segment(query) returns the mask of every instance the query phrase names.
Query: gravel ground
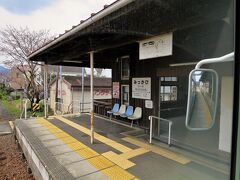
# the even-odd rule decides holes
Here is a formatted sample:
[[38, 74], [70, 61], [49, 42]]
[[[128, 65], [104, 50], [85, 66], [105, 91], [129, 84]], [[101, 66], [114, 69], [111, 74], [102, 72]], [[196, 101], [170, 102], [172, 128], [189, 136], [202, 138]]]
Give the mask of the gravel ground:
[[5, 136], [0, 136], [0, 179], [3, 180], [15, 180], [13, 179], [20, 180], [30, 180], [34, 179], [33, 176], [28, 174], [27, 169], [27, 161], [22, 158], [22, 154], [20, 150], [18, 148], [16, 143], [15, 142], [13, 135], [3, 135]]
[[[18, 148], [17, 144], [15, 141], [13, 134], [8, 134], [10, 135], [4, 135], [0, 136], [0, 180], [32, 180], [35, 178], [27, 172], [27, 163], [25, 159], [23, 159], [21, 150], [19, 149]], [[11, 120], [12, 118], [13, 117], [9, 116], [7, 110], [3, 108], [0, 103], [0, 122]]]

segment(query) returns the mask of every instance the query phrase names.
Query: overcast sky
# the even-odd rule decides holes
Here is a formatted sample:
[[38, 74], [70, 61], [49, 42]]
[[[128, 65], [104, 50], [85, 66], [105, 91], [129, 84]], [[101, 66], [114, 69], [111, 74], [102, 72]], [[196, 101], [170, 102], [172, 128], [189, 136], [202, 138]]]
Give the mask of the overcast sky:
[[[22, 26], [23, 27], [27, 26], [31, 29], [35, 30], [44, 29], [49, 29], [52, 34], [60, 34], [70, 29], [73, 25], [77, 25], [82, 20], [88, 18], [91, 14], [96, 12], [102, 9], [105, 4], [110, 4], [116, 0], [0, 0], [0, 28], [3, 28], [7, 25], [12, 25], [18, 27]], [[2, 57], [0, 57], [0, 65], [1, 63]]]

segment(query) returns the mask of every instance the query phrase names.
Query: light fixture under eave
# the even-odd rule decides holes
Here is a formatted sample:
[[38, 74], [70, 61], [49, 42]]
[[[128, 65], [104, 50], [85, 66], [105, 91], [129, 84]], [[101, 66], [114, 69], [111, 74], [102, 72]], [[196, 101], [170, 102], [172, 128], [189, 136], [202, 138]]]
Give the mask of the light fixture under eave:
[[84, 62], [83, 61], [71, 60], [63, 60], [62, 62], [72, 63], [76, 63], [80, 64]]
[[195, 65], [199, 62], [189, 62], [185, 63], [179, 63], [173, 64], [169, 64], [170, 67], [185, 66]]

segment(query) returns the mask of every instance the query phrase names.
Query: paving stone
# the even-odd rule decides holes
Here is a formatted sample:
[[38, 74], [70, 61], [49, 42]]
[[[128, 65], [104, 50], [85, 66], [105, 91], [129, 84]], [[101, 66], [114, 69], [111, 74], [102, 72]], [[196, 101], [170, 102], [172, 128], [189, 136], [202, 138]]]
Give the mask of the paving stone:
[[57, 155], [54, 157], [61, 163], [59, 164], [66, 165], [72, 163], [73, 163], [84, 160], [84, 159], [79, 156], [79, 155], [74, 152], [68, 152], [63, 154]]
[[55, 139], [51, 140], [43, 141], [43, 143], [46, 147], [50, 147], [55, 146], [64, 145], [64, 144], [61, 140]]
[[98, 170], [91, 165], [87, 160], [83, 160], [85, 161], [82, 161], [70, 164], [65, 166], [67, 170], [71, 173], [73, 177], [77, 178], [82, 176], [87, 175], [91, 173], [97, 172]]
[[109, 178], [102, 173], [100, 172], [96, 172], [85, 176], [83, 176], [79, 178], [76, 179], [78, 180], [109, 180]]
[[54, 155], [62, 154], [68, 152], [72, 152], [72, 149], [71, 149], [65, 145], [60, 145], [58, 146], [53, 146], [48, 148], [52, 153]]
[[57, 139], [54, 135], [49, 134], [48, 136], [48, 134], [46, 135], [41, 136], [38, 138], [42, 141], [50, 140]]

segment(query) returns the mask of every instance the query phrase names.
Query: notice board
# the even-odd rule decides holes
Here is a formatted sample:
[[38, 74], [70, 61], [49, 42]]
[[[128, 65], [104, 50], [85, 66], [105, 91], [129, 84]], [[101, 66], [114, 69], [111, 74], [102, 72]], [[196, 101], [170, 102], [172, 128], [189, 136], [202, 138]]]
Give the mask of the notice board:
[[151, 99], [151, 78], [149, 77], [145, 77], [143, 78], [132, 78], [132, 98], [141, 99]]

